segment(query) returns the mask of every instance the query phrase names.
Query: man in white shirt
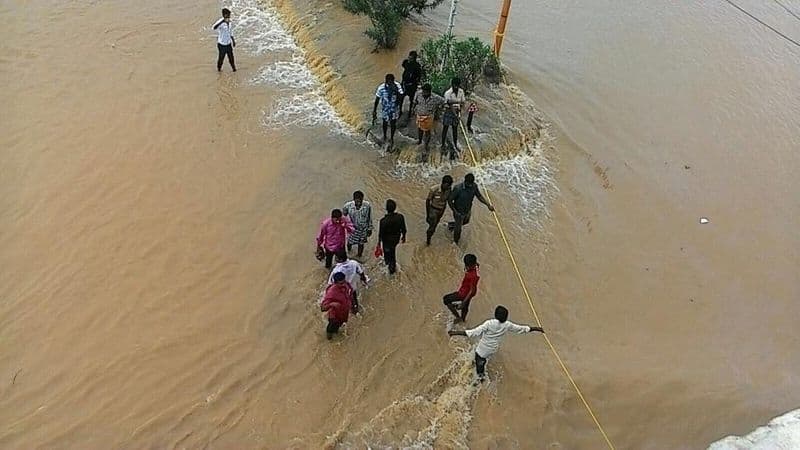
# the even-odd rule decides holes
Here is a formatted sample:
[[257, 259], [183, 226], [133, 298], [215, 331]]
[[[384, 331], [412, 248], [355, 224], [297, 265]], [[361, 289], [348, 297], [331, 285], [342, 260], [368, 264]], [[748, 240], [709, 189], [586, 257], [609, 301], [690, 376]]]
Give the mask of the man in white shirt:
[[446, 105], [442, 120], [443, 127], [442, 132], [441, 151], [442, 155], [447, 154], [446, 146], [447, 134], [448, 128], [452, 128], [453, 150], [450, 154], [450, 160], [454, 160], [460, 151], [457, 144], [457, 140], [460, 117], [460, 112], [465, 102], [465, 94], [464, 90], [460, 88], [460, 79], [456, 77], [451, 80], [451, 88], [446, 91], [444, 97]]
[[217, 44], [219, 53], [218, 57], [217, 66], [218, 71], [221, 71], [224, 59], [226, 55], [233, 72], [236, 72], [233, 50], [236, 44], [232, 34], [230, 21], [231, 11], [226, 8], [222, 8], [222, 18], [215, 22], [212, 28], [218, 32], [218, 37]]
[[533, 327], [526, 325], [519, 325], [507, 320], [509, 312], [504, 306], [497, 306], [495, 312], [495, 318], [486, 321], [478, 327], [463, 331], [449, 330], [448, 335], [453, 336], [481, 337], [475, 351], [475, 357], [476, 369], [479, 380], [482, 382], [485, 377], [485, 368], [488, 358], [498, 350], [504, 336], [509, 332], [519, 334], [536, 331], [544, 334], [544, 330], [540, 327]]
[[342, 250], [337, 253], [336, 258], [337, 263], [333, 268], [329, 277], [328, 284], [330, 285], [334, 283], [334, 274], [342, 272], [345, 276], [345, 280], [349, 285], [352, 290], [352, 309], [353, 313], [358, 313], [359, 309], [357, 289], [359, 280], [366, 286], [368, 283], [368, 279], [360, 263], [355, 260], [349, 259], [346, 251]]

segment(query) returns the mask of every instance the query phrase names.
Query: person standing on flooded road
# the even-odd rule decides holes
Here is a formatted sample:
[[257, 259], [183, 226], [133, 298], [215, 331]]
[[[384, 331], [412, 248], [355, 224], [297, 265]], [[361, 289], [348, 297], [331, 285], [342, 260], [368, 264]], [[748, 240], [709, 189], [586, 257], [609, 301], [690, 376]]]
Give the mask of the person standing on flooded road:
[[423, 159], [426, 159], [429, 154], [429, 148], [431, 136], [435, 125], [435, 119], [437, 111], [441, 108], [444, 103], [444, 99], [440, 96], [432, 92], [432, 86], [426, 83], [422, 87], [421, 92], [417, 93], [413, 99], [413, 107], [416, 113], [416, 121], [418, 129], [418, 138], [417, 145], [421, 145], [424, 141]]
[[371, 211], [371, 204], [364, 200], [364, 193], [356, 190], [353, 194], [353, 201], [346, 202], [342, 210], [344, 216], [349, 217], [354, 227], [354, 231], [348, 236], [347, 247], [347, 251], [350, 252], [353, 245], [357, 246], [357, 257], [362, 257], [365, 244], [370, 236], [372, 235], [373, 229]]
[[426, 234], [426, 244], [428, 247], [431, 243], [431, 239], [435, 232], [437, 227], [445, 212], [452, 187], [453, 179], [450, 175], [445, 175], [442, 179], [441, 184], [437, 186], [432, 186], [426, 199], [426, 220], [428, 227]]
[[494, 315], [494, 319], [487, 320], [479, 326], [475, 328], [463, 331], [453, 330], [448, 331], [449, 336], [456, 336], [479, 337], [480, 340], [475, 350], [475, 360], [477, 376], [479, 381], [483, 382], [485, 378], [485, 368], [489, 357], [496, 353], [504, 336], [508, 333], [520, 334], [534, 332], [545, 333], [541, 327], [534, 327], [527, 325], [518, 325], [508, 320], [509, 311], [502, 305], [496, 307]]
[[378, 105], [381, 105], [382, 128], [383, 134], [383, 142], [387, 143], [387, 128], [391, 128], [390, 138], [388, 142], [388, 147], [392, 149], [397, 125], [397, 120], [399, 116], [399, 104], [402, 100], [403, 90], [402, 86], [396, 81], [394, 74], [387, 74], [385, 77], [385, 82], [379, 85], [376, 91], [372, 114], [373, 122], [376, 118]]
[[389, 274], [394, 274], [396, 271], [396, 248], [398, 244], [406, 242], [406, 233], [407, 231], [404, 216], [396, 211], [397, 206], [394, 200], [390, 199], [386, 201], [386, 215], [380, 220], [378, 237], [383, 253], [385, 262], [388, 267]]
[[458, 136], [458, 129], [460, 122], [460, 112], [466, 100], [464, 90], [460, 88], [461, 80], [455, 76], [451, 81], [451, 88], [446, 91], [444, 95], [446, 106], [442, 120], [443, 127], [442, 131], [441, 150], [442, 155], [447, 154], [447, 149], [446, 145], [448, 128], [452, 128], [453, 150], [450, 154], [450, 160], [454, 160], [460, 152], [457, 142]]
[[470, 219], [473, 199], [476, 198], [488, 207], [489, 211], [495, 211], [495, 209], [482, 195], [475, 181], [474, 175], [470, 173], [465, 176], [464, 181], [453, 188], [448, 199], [448, 203], [453, 212], [454, 220], [448, 226], [453, 232], [454, 241], [457, 245], [461, 237], [462, 227], [468, 224]]
[[317, 259], [325, 258], [325, 268], [331, 269], [334, 255], [340, 251], [345, 251], [345, 247], [347, 235], [353, 232], [354, 228], [349, 218], [343, 216], [342, 210], [337, 209], [333, 209], [330, 217], [326, 219], [321, 223], [318, 235], [316, 239], [317, 247]]
[[417, 60], [418, 55], [416, 51], [411, 51], [406, 59], [401, 63], [404, 70], [402, 76], [402, 86], [404, 91], [400, 100], [399, 113], [402, 114], [402, 109], [405, 96], [409, 97], [409, 103], [408, 120], [410, 121], [413, 110], [416, 91], [423, 74], [423, 68]]
[[231, 23], [231, 11], [226, 8], [222, 8], [222, 18], [218, 19], [213, 25], [213, 29], [217, 31], [218, 35], [217, 43], [218, 51], [217, 69], [220, 73], [226, 55], [233, 72], [236, 72], [236, 68], [234, 58], [233, 49], [236, 45], [235, 40], [232, 34]]

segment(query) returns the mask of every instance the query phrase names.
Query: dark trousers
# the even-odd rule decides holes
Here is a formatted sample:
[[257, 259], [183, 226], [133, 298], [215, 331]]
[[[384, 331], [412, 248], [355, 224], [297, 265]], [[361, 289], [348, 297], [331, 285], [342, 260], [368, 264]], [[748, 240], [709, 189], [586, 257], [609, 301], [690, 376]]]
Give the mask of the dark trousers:
[[427, 243], [430, 244], [430, 241], [440, 221], [444, 214], [444, 209], [440, 210], [433, 208], [428, 208], [426, 220], [429, 226], [426, 233], [427, 235]]
[[325, 249], [325, 268], [330, 269], [332, 268], [332, 264], [334, 255], [335, 255], [335, 252]]
[[330, 335], [338, 333], [339, 330], [343, 323], [330, 318], [328, 320], [328, 324], [326, 328], [326, 332], [330, 337]]
[[468, 224], [470, 220], [471, 211], [464, 214], [454, 211], [453, 234], [455, 244], [458, 243], [461, 237], [462, 229], [463, 226]]
[[476, 351], [475, 356], [476, 371], [478, 376], [482, 378], [485, 374], [485, 368], [487, 363], [487, 359], [480, 356]]
[[472, 123], [474, 115], [474, 112], [472, 111], [471, 110], [468, 114], [467, 122], [466, 126], [468, 131], [471, 132], [472, 132]]
[[217, 44], [219, 53], [217, 63], [217, 67], [218, 71], [221, 70], [225, 56], [227, 55], [229, 63], [233, 71], [237, 71], [236, 70], [233, 51], [233, 47], [231, 44], [227, 45]]
[[389, 274], [394, 274], [396, 271], [396, 249], [397, 243], [391, 244], [383, 243], [384, 260], [388, 268]]
[[469, 310], [469, 305], [471, 300], [465, 301], [459, 296], [457, 292], [453, 292], [444, 296], [443, 301], [444, 305], [457, 317], [464, 321], [465, 321]]
[[402, 113], [402, 104], [405, 97], [409, 97], [409, 116], [410, 118], [412, 106], [414, 101], [415, 95], [417, 88], [417, 83], [404, 84], [403, 85], [404, 93], [400, 100], [400, 110]]
[[325, 259], [325, 266], [327, 269], [331, 269], [333, 265], [333, 259], [336, 254], [343, 249], [329, 250], [326, 248], [324, 249]]

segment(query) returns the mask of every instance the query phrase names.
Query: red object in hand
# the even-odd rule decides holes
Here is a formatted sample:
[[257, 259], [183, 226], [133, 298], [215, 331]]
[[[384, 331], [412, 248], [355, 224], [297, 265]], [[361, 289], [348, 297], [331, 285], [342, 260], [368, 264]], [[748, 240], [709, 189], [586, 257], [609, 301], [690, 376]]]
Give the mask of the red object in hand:
[[374, 256], [377, 258], [381, 258], [383, 255], [383, 251], [381, 245], [379, 245], [381, 244], [377, 245], [374, 252]]

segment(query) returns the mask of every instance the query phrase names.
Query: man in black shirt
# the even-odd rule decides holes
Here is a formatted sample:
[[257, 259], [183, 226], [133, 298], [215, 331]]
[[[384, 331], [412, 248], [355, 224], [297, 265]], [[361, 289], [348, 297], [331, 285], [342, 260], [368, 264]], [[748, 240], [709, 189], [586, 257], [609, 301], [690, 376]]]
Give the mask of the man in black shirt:
[[404, 70], [402, 77], [403, 96], [400, 97], [400, 114], [402, 114], [402, 106], [406, 95], [409, 99], [408, 121], [411, 118], [415, 96], [418, 85], [421, 80], [423, 70], [421, 66], [417, 61], [417, 51], [411, 51], [407, 59], [402, 62], [402, 66]]
[[386, 215], [380, 220], [379, 227], [378, 239], [383, 248], [384, 260], [388, 267], [389, 274], [394, 274], [396, 271], [396, 248], [399, 243], [405, 243], [406, 239], [406, 226], [404, 216], [396, 212], [396, 203], [393, 199], [386, 200]]
[[464, 182], [457, 185], [452, 189], [448, 199], [448, 203], [454, 214], [454, 221], [449, 224], [454, 233], [454, 241], [457, 245], [461, 236], [462, 226], [469, 223], [473, 199], [476, 198], [482, 203], [486, 205], [490, 211], [495, 211], [494, 207], [482, 196], [475, 181], [474, 175], [470, 173], [465, 176]]

